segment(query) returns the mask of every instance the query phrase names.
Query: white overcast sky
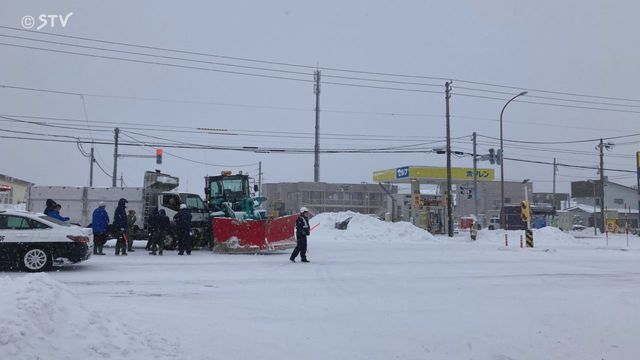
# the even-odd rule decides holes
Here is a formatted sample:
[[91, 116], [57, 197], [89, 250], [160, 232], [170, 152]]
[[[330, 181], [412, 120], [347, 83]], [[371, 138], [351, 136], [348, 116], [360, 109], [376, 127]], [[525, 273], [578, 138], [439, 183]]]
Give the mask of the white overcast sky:
[[[507, 140], [559, 142], [640, 134], [640, 101], [581, 97], [532, 91], [536, 89], [628, 99], [640, 99], [639, 95], [638, 1], [245, 1], [1, 1], [0, 27], [0, 43], [53, 49], [260, 74], [266, 71], [161, 58], [157, 55], [302, 72], [298, 74], [269, 72], [273, 75], [313, 80], [313, 68], [298, 68], [127, 47], [46, 35], [42, 32], [274, 62], [454, 79], [451, 103], [453, 150], [471, 151], [471, 132], [490, 137], [499, 137], [498, 116], [505, 101], [462, 96], [468, 94], [505, 99], [511, 95], [464, 89], [469, 88], [517, 93], [523, 90], [548, 99], [525, 97], [521, 100], [622, 110], [606, 111], [514, 102], [505, 111], [504, 130]], [[180, 142], [224, 146], [246, 146], [313, 149], [315, 99], [311, 82], [267, 78], [57, 53], [0, 44], [0, 84], [84, 94], [89, 123], [59, 119], [85, 120], [81, 96], [0, 88], [0, 115], [45, 123], [39, 126], [0, 118], [2, 136], [29, 136], [15, 131], [73, 136], [89, 139], [112, 139], [115, 125], [139, 141], [154, 142], [154, 136]], [[322, 70], [323, 81], [435, 91], [440, 93], [417, 92], [323, 84], [321, 90], [321, 148], [383, 148], [444, 140], [445, 132], [444, 80], [394, 77]], [[168, 149], [164, 151], [196, 162], [165, 155], [163, 166], [156, 166], [153, 159], [123, 158], [117, 167], [127, 186], [142, 186], [142, 172], [157, 168], [180, 177], [182, 190], [202, 193], [203, 176], [227, 169], [248, 171], [257, 176], [257, 161], [263, 161], [264, 182], [313, 181], [313, 154], [270, 154], [216, 150]], [[52, 143], [0, 138], [0, 172], [44, 185], [88, 185], [88, 161], [72, 143]], [[375, 170], [411, 165], [446, 166], [444, 154], [321, 154], [321, 180], [329, 182], [371, 182]], [[599, 164], [594, 142], [566, 144], [517, 144], [506, 148], [505, 156], [514, 158], [590, 166]], [[507, 180], [533, 179], [535, 191], [551, 191], [552, 166], [506, 161], [505, 170]], [[606, 167], [635, 171], [635, 152], [640, 150], [640, 136], [610, 140], [618, 145], [606, 154]], [[43, 28], [39, 33], [19, 31], [22, 17], [44, 14], [70, 14], [66, 27]], [[559, 167], [557, 191], [569, 191], [569, 181], [596, 177], [596, 170]], [[157, 54], [150, 57], [20, 39], [16, 36], [105, 48]], [[109, 173], [113, 165], [113, 146], [98, 145], [96, 158]], [[606, 173], [615, 181], [628, 185], [637, 183], [634, 173]], [[226, 129], [238, 135], [196, 134], [198, 127]], [[499, 146], [496, 140], [479, 137], [479, 153]], [[112, 180], [95, 168], [95, 185], [108, 186]], [[150, 154], [154, 149], [123, 147], [121, 153]], [[471, 157], [454, 158], [453, 166], [471, 166]], [[514, 88], [489, 87], [457, 80], [507, 85]], [[370, 81], [324, 77], [328, 75], [363, 77]], [[401, 84], [369, 80], [409, 82], [421, 84]], [[165, 99], [147, 102], [140, 97]], [[427, 146], [442, 147], [444, 142]]]

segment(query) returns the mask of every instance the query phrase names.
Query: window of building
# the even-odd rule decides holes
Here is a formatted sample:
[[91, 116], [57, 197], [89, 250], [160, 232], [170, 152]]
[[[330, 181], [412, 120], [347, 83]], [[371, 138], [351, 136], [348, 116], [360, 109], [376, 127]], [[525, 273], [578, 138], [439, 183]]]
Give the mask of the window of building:
[[612, 201], [616, 204], [623, 205], [624, 203], [624, 199], [617, 198]]
[[312, 191], [310, 195], [311, 195], [311, 202], [317, 203], [322, 201], [322, 197], [323, 193], [320, 191]]

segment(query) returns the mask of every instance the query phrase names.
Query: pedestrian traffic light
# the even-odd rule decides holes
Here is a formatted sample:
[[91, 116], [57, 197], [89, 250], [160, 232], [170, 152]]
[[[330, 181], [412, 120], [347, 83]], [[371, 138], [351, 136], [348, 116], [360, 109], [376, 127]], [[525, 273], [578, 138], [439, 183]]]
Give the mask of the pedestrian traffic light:
[[162, 164], [162, 160], [163, 150], [162, 148], [158, 148], [157, 150], [156, 148], [156, 164]]
[[524, 222], [528, 222], [529, 221], [531, 216], [531, 212], [530, 207], [528, 201], [525, 200], [520, 203], [521, 207], [521, 217]]
[[495, 150], [494, 148], [490, 148], [489, 151], [489, 160], [490, 164], [495, 164], [496, 157], [495, 156]]
[[497, 165], [501, 165], [503, 160], [503, 150], [498, 148], [496, 158], [496, 163]]

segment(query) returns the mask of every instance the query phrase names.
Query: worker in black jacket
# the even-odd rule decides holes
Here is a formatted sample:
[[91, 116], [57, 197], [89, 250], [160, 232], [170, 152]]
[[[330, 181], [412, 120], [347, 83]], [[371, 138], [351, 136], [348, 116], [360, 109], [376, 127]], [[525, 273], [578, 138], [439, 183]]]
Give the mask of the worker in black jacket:
[[296, 235], [297, 245], [290, 257], [290, 262], [295, 262], [295, 258], [300, 254], [302, 262], [308, 263], [309, 261], [306, 256], [307, 248], [307, 238], [310, 234], [309, 218], [310, 214], [309, 210], [305, 207], [300, 208], [300, 214], [296, 221]]
[[158, 208], [157, 207], [153, 208], [152, 208], [148, 218], [147, 225], [147, 229], [149, 233], [148, 235], [148, 239], [147, 243], [145, 247], [145, 250], [150, 251], [155, 240], [156, 227], [156, 223], [158, 215]]
[[170, 227], [170, 220], [163, 208], [154, 216], [153, 222], [155, 230], [153, 234], [152, 233], [153, 243], [151, 249], [150, 255], [163, 255], [164, 241], [166, 237]]
[[187, 255], [190, 255], [192, 250], [192, 245], [191, 227], [192, 215], [188, 210], [186, 204], [181, 204], [179, 210], [174, 217], [174, 221], [176, 225], [176, 228], [178, 240], [178, 255], [183, 255], [186, 250]]

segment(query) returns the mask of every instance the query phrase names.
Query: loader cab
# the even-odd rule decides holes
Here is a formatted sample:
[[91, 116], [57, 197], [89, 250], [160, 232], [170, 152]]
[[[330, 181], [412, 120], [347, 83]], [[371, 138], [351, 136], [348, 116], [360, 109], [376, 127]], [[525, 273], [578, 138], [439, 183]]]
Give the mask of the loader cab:
[[214, 209], [219, 209], [223, 202], [227, 202], [231, 203], [234, 211], [240, 211], [240, 204], [243, 200], [251, 198], [250, 192], [249, 179], [248, 175], [239, 174], [233, 175], [225, 173], [218, 176], [211, 176], [206, 178], [206, 186], [205, 191], [207, 203]]

